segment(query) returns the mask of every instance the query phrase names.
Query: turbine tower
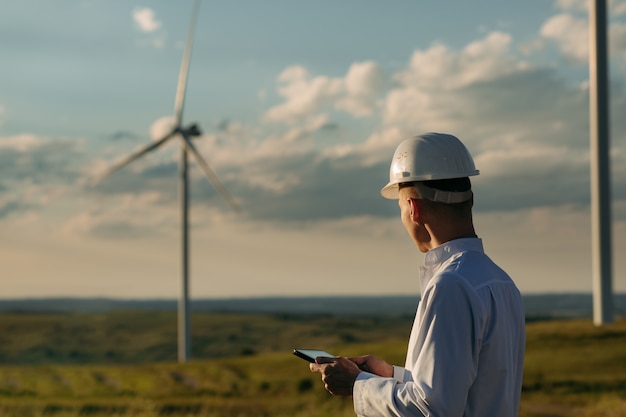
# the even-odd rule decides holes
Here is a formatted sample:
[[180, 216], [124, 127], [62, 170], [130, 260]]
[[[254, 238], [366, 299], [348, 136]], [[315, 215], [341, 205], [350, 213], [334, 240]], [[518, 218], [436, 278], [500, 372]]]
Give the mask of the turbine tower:
[[591, 201], [593, 312], [593, 323], [598, 326], [611, 323], [614, 319], [612, 280], [612, 234], [610, 160], [610, 128], [609, 115], [610, 111], [609, 88], [609, 69], [607, 27], [607, 0], [589, 0], [590, 42], [589, 67], [590, 77], [590, 145]]
[[189, 153], [194, 158], [208, 179], [234, 210], [239, 210], [238, 206], [234, 199], [223, 185], [193, 144], [190, 138], [202, 135], [196, 123], [183, 128], [182, 120], [193, 38], [199, 8], [200, 0], [196, 0], [194, 4], [191, 21], [184, 50], [177, 86], [174, 110], [175, 123], [173, 128], [166, 135], [133, 153], [112, 166], [96, 179], [93, 184], [97, 184], [105, 178], [148, 153], [158, 148], [171, 139], [176, 138], [180, 139], [179, 185], [180, 189], [181, 217], [181, 269], [182, 276], [180, 297], [178, 307], [178, 362], [186, 362], [190, 356], [190, 317], [189, 294], [189, 229], [188, 215], [189, 209], [188, 162]]

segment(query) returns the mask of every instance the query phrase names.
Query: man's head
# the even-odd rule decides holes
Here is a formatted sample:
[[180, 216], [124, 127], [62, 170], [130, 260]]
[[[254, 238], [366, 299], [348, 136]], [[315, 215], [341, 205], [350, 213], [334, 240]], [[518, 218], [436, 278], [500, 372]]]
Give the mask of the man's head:
[[405, 140], [396, 148], [390, 169], [390, 181], [380, 192], [385, 198], [398, 199], [402, 221], [409, 234], [419, 248], [424, 252], [444, 242], [473, 232], [472, 214], [473, 196], [469, 176], [478, 175], [471, 154], [455, 136], [438, 133], [430, 133]]

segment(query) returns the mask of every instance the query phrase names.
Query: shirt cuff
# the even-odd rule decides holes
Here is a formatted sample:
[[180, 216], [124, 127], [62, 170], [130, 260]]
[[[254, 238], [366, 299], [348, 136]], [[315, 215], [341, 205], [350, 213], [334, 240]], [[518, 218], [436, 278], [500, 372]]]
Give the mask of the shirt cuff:
[[400, 382], [392, 378], [388, 378], [365, 372], [361, 372], [356, 379], [353, 390], [353, 400], [354, 410], [358, 417], [377, 415], [399, 415], [394, 409], [393, 400], [389, 402], [393, 397], [393, 393], [394, 387]]
[[368, 372], [362, 371], [357, 376], [356, 381], [366, 380], [367, 379], [380, 377], [376, 375]]
[[393, 368], [394, 372], [393, 374], [393, 378], [401, 382], [405, 382], [412, 381], [412, 375], [410, 371], [403, 367], [395, 366], [394, 364]]

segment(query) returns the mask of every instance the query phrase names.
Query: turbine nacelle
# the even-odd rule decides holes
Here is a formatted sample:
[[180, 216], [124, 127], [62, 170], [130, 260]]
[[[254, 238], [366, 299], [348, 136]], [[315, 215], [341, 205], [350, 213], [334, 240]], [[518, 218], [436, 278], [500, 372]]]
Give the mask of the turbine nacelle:
[[202, 135], [202, 133], [198, 125], [199, 124], [193, 123], [185, 129], [179, 127], [179, 128], [174, 129], [176, 132], [180, 133], [189, 137], [198, 137]]

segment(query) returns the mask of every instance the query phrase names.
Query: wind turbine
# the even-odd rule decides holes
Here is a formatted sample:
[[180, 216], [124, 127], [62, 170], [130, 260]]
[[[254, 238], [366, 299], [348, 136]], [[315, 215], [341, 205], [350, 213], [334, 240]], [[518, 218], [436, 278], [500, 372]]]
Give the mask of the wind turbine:
[[183, 54], [177, 86], [174, 111], [175, 121], [174, 127], [166, 135], [131, 154], [112, 166], [93, 181], [94, 186], [110, 175], [150, 152], [155, 150], [173, 138], [179, 138], [181, 146], [180, 155], [180, 174], [179, 179], [181, 210], [182, 278], [181, 292], [178, 307], [178, 362], [186, 362], [190, 356], [190, 317], [189, 294], [189, 224], [188, 220], [189, 204], [188, 169], [188, 153], [192, 155], [208, 179], [234, 210], [240, 210], [234, 199], [223, 185], [193, 144], [190, 138], [202, 135], [196, 123], [186, 127], [182, 126], [182, 119], [193, 39], [200, 0], [196, 0], [193, 9], [191, 22]]

